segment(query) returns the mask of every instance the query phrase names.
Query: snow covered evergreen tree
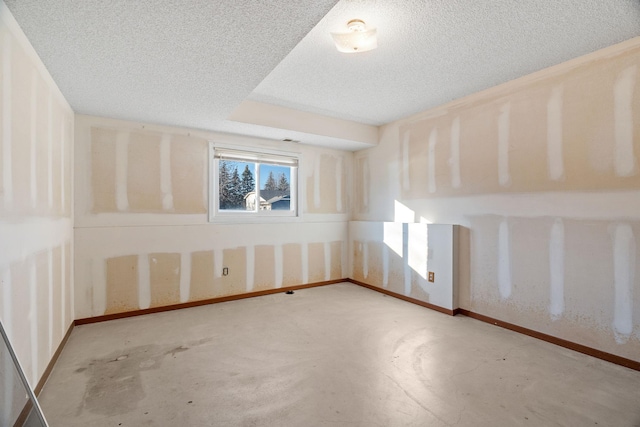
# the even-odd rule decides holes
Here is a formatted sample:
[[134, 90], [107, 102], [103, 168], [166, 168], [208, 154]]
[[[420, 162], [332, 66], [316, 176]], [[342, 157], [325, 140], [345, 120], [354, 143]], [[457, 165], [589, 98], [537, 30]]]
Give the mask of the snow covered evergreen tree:
[[230, 177], [229, 168], [226, 161], [220, 161], [219, 170], [218, 191], [219, 205], [219, 209], [229, 209], [229, 195], [228, 193]]
[[285, 174], [281, 172], [278, 179], [277, 190], [283, 191], [287, 191], [287, 193], [290, 189], [290, 186]]
[[277, 184], [272, 170], [270, 172], [265, 184], [264, 190], [270, 191], [271, 190], [277, 190]]
[[240, 188], [243, 195], [243, 199], [248, 193], [255, 191], [255, 182], [254, 177], [248, 165], [245, 165], [245, 168], [242, 174], [242, 179]]
[[233, 172], [230, 173], [230, 178], [227, 183], [227, 193], [229, 197], [229, 209], [241, 209], [243, 204], [244, 194], [242, 194], [241, 183], [240, 175], [239, 175], [237, 167], [234, 167]]

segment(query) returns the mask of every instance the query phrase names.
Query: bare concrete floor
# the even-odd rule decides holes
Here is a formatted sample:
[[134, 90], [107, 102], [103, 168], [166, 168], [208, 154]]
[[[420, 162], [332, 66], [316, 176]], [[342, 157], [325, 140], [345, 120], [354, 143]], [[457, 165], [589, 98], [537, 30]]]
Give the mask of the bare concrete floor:
[[350, 284], [341, 284], [298, 291], [293, 295], [281, 294], [81, 326], [74, 330], [42, 394], [41, 403], [51, 427], [93, 426], [534, 426], [640, 426], [640, 373], [462, 316], [451, 317]]

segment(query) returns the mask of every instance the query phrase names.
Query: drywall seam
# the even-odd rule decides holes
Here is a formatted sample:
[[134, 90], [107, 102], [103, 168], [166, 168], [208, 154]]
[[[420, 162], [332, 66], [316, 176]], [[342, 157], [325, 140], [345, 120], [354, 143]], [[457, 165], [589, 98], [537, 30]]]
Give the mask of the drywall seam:
[[37, 276], [35, 258], [33, 255], [28, 258], [29, 274], [29, 287], [30, 303], [28, 317], [30, 324], [31, 364], [31, 381], [36, 382], [38, 378], [38, 356], [39, 352], [38, 343], [38, 310], [37, 297], [38, 293], [37, 284]]
[[614, 95], [615, 149], [614, 154], [615, 158], [614, 167], [616, 175], [620, 177], [626, 177], [635, 175], [636, 171], [636, 162], [634, 152], [633, 129], [633, 99], [637, 70], [637, 64], [627, 68], [620, 73], [617, 78], [614, 87]]
[[363, 169], [362, 174], [363, 172], [363, 205], [365, 209], [368, 209], [369, 205], [370, 180], [369, 163], [369, 159], [365, 157], [363, 164]]
[[408, 241], [409, 229], [408, 231], [409, 223], [402, 223], [402, 252], [403, 266], [404, 288], [404, 295], [409, 296], [411, 292], [412, 283], [411, 270], [408, 260], [409, 260], [409, 248]]
[[501, 299], [506, 299], [511, 296], [512, 288], [510, 249], [510, 234], [508, 221], [505, 217], [499, 225], [498, 238], [498, 288]]
[[305, 284], [309, 282], [309, 264], [310, 262], [308, 254], [308, 242], [307, 244], [306, 242], [301, 244], [301, 248], [302, 270], [302, 283]]
[[498, 172], [499, 184], [504, 187], [510, 186], [509, 155], [509, 137], [510, 115], [510, 103], [506, 102], [500, 109], [500, 113], [498, 117]]
[[362, 250], [362, 272], [364, 279], [368, 278], [369, 270], [368, 266], [369, 260], [368, 242], [364, 242], [362, 244], [361, 242]]
[[431, 130], [428, 141], [428, 187], [430, 193], [436, 193], [436, 167], [435, 150], [437, 142], [437, 127]]
[[352, 257], [353, 257], [350, 249], [349, 236], [348, 238], [349, 233], [347, 233], [347, 240], [342, 240], [341, 247], [341, 256], [340, 260], [341, 264], [341, 277], [344, 278], [350, 276], [352, 271], [351, 264], [353, 262]]
[[31, 207], [36, 209], [37, 205], [37, 127], [37, 71], [33, 68], [31, 76], [31, 88], [30, 111], [30, 187]]
[[191, 254], [186, 252], [180, 253], [180, 303], [186, 302], [189, 300], [190, 292], [191, 266]]
[[60, 327], [61, 336], [64, 336], [66, 327], [66, 301], [66, 294], [67, 290], [66, 281], [66, 249], [64, 244], [60, 245], [61, 253], [61, 305], [60, 318], [61, 322]]
[[54, 349], [53, 346], [53, 337], [54, 317], [53, 294], [54, 290], [53, 281], [53, 249], [49, 248], [47, 252], [47, 281], [48, 299], [47, 303], [48, 307], [48, 353], [49, 355], [53, 354]]
[[128, 155], [129, 133], [124, 131], [118, 131], [116, 138], [116, 186], [116, 205], [119, 211], [125, 211], [129, 208], [127, 188], [128, 160]]
[[157, 262], [155, 259], [151, 260], [150, 255], [146, 254], [138, 254], [138, 292], [139, 308], [144, 309], [149, 308], [151, 304], [151, 294], [150, 271], [150, 261]]
[[246, 292], [251, 292], [254, 287], [255, 260], [255, 246], [251, 245], [247, 245], [245, 248], [246, 256], [245, 266], [246, 270]]
[[[81, 126], [82, 120], [76, 117], [74, 120], [73, 133], [74, 141], [88, 141], [85, 143], [74, 144], [70, 149], [71, 190], [71, 194], [78, 193], [78, 197], [73, 198], [71, 206], [71, 213], [74, 218], [74, 227], [80, 226], [79, 220], [87, 215], [91, 210], [94, 205], [95, 196], [92, 191], [93, 179], [93, 172], [90, 166], [92, 159], [92, 146], [91, 130], [91, 126]], [[75, 165], [75, 160], [79, 161]]]
[[202, 200], [203, 206], [208, 207], [210, 206], [209, 201], [209, 193], [213, 193], [212, 183], [210, 180], [210, 173], [209, 169], [211, 164], [209, 157], [212, 156], [212, 151], [210, 147], [207, 147], [207, 155], [203, 157], [203, 164], [202, 171], [203, 169], [202, 184]]
[[562, 219], [557, 218], [552, 225], [550, 233], [549, 253], [550, 271], [550, 303], [549, 310], [552, 320], [557, 320], [562, 316], [564, 309], [564, 230], [564, 225]]
[[106, 310], [106, 301], [107, 297], [106, 292], [106, 260], [94, 258], [90, 261], [92, 280], [92, 301], [93, 313], [98, 314], [103, 314]]
[[564, 179], [563, 139], [563, 129], [562, 125], [563, 117], [563, 91], [564, 89], [562, 85], [557, 85], [552, 90], [547, 105], [547, 150], [548, 170], [549, 176], [551, 180], [559, 181]]
[[[63, 326], [63, 330], [66, 334], [70, 324], [75, 318], [75, 261], [74, 255], [75, 251], [74, 247], [75, 243], [73, 238], [71, 238], [68, 243], [69, 247], [69, 256], [64, 258], [68, 258], [69, 268], [68, 282], [69, 284], [69, 306], [66, 312], [62, 312]], [[106, 288], [104, 291], [105, 303], [106, 305]], [[66, 253], [66, 243], [63, 247], [63, 249]], [[73, 230], [73, 229], [70, 230], [73, 237]], [[73, 180], [73, 172], [71, 172], [72, 178]], [[68, 264], [64, 263], [65, 267]], [[72, 192], [73, 194], [73, 187]], [[106, 276], [105, 281], [106, 283]]]
[[[428, 204], [429, 212], [438, 213], [439, 218], [446, 218], [447, 223], [454, 223], [466, 226], [470, 226], [469, 217], [484, 215], [494, 215], [510, 217], [537, 218], [542, 216], [612, 221], [624, 221], [630, 218], [638, 218], [640, 210], [640, 190], [619, 190], [614, 192], [550, 192], [513, 194], [513, 193], [474, 195], [459, 197], [440, 197], [429, 199]], [[624, 199], [624, 203], [619, 202]]]
[[626, 343], [633, 331], [633, 294], [635, 263], [635, 240], [632, 228], [629, 224], [620, 224], [615, 227], [614, 236], [614, 246], [613, 250], [614, 262], [614, 298], [615, 302], [614, 313], [614, 333], [616, 341], [620, 344]]
[[451, 179], [452, 187], [456, 189], [461, 187], [460, 156], [460, 117], [455, 117], [452, 122], [451, 127], [451, 138], [450, 155]]
[[281, 244], [276, 244], [274, 247], [274, 252], [275, 274], [275, 288], [281, 288], [283, 284], [283, 248]]
[[336, 212], [342, 212], [343, 208], [342, 207], [342, 186], [343, 164], [343, 158], [340, 156], [338, 156], [336, 168]]
[[[3, 38], [2, 57], [3, 58], [2, 71], [3, 78], [2, 85], [2, 111], [3, 123], [2, 130], [3, 136], [2, 141], [3, 159], [2, 163], [3, 169], [3, 179], [4, 205], [5, 209], [10, 209], [13, 204], [12, 165], [12, 102], [11, 104], [12, 96], [11, 90], [12, 86], [12, 76], [11, 72], [12, 64], [12, 47], [10, 34], [5, 34]], [[0, 7], [4, 8], [4, 4], [0, 4]]]
[[66, 206], [66, 196], [65, 189], [66, 185], [65, 180], [65, 139], [66, 141], [65, 132], [65, 124], [63, 120], [61, 124], [60, 141], [60, 198], [61, 204], [60, 210], [63, 215], [66, 211], [65, 204]]
[[53, 94], [51, 90], [49, 90], [48, 95], [47, 109], [48, 121], [47, 155], [47, 175], [48, 179], [47, 186], [47, 197], [49, 209], [52, 209], [53, 205]]
[[174, 206], [173, 205], [171, 166], [171, 136], [168, 134], [163, 134], [160, 143], [160, 178], [161, 182], [160, 183], [162, 198], [162, 206], [164, 210], [172, 210]]
[[331, 276], [331, 243], [329, 242], [324, 242], [323, 246], [324, 248], [324, 269], [325, 273], [324, 276], [324, 280], [326, 281], [330, 280]]
[[52, 247], [58, 246], [71, 239], [72, 229], [72, 223], [70, 218], [32, 217], [19, 222], [5, 221], [0, 221], [0, 235], [4, 241], [12, 242], [12, 246], [0, 244], [0, 265], [9, 265], [15, 262], [20, 262], [25, 260], [29, 254], [33, 254], [45, 251]]
[[224, 265], [223, 253], [223, 249], [221, 248], [218, 248], [214, 249], [214, 277], [218, 278], [222, 276], [222, 272]]
[[320, 208], [321, 204], [321, 196], [320, 192], [321, 188], [320, 184], [321, 182], [321, 157], [319, 154], [315, 159], [315, 166], [313, 178], [314, 184], [314, 208]]
[[407, 191], [410, 190], [410, 184], [409, 161], [409, 147], [411, 131], [410, 130], [406, 130], [403, 135], [402, 144], [402, 180], [403, 190]]
[[13, 300], [12, 291], [13, 287], [12, 282], [10, 266], [7, 264], [5, 268], [2, 271], [2, 310], [3, 316], [2, 321], [9, 339], [14, 338], [12, 329], [13, 323], [13, 315], [12, 304]]
[[382, 257], [383, 279], [383, 287], [387, 289], [389, 282], [389, 249], [387, 245], [383, 243], [382, 250]]

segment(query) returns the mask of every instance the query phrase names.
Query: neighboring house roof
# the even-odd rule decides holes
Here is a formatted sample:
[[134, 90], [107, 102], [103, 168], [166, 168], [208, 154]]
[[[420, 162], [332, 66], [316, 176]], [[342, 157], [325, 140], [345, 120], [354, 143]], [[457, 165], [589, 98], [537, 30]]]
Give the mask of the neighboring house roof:
[[[261, 190], [260, 193], [260, 201], [265, 203], [271, 204], [277, 201], [285, 199], [288, 200], [290, 196], [290, 191], [274, 190]], [[254, 195], [256, 192], [251, 192], [244, 196], [245, 201], [250, 195]]]
[[[255, 192], [252, 191], [252, 192], [247, 193], [244, 197], [245, 201], [249, 196], [255, 195]], [[262, 197], [262, 194], [260, 198], [261, 200], [262, 201], [266, 200]]]
[[260, 197], [265, 199], [265, 200], [269, 201], [274, 198], [280, 198], [287, 197], [290, 195], [290, 191], [274, 190], [261, 190], [260, 193]]

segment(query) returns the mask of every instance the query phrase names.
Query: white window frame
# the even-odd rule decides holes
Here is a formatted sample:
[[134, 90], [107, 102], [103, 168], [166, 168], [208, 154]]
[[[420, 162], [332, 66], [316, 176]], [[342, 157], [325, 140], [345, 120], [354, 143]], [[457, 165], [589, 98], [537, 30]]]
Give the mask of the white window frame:
[[[299, 212], [300, 188], [298, 184], [299, 167], [301, 162], [301, 157], [299, 153], [281, 151], [254, 147], [232, 146], [209, 141], [209, 148], [209, 222], [263, 222], [300, 220]], [[291, 167], [290, 186], [290, 202], [294, 209], [287, 210], [259, 210], [259, 203], [256, 203], [256, 210], [251, 211], [241, 210], [219, 210], [219, 193], [218, 188], [220, 155], [228, 155], [230, 160], [236, 159], [240, 161], [244, 160], [256, 163], [254, 178], [255, 179], [258, 201], [260, 181], [259, 166], [262, 162], [269, 164], [269, 159], [293, 163], [287, 166]]]

